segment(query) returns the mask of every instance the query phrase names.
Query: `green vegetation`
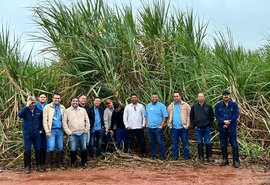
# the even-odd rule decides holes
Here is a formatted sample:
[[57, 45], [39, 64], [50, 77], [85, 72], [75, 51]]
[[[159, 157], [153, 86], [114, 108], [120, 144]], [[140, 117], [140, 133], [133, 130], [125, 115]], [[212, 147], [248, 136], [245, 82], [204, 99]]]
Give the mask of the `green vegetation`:
[[270, 64], [270, 37], [266, 38], [264, 46], [254, 51], [247, 50], [240, 46], [235, 46], [229, 31], [225, 34], [217, 32], [213, 46], [206, 45], [204, 41], [207, 29], [207, 24], [202, 22], [192, 11], [183, 12], [171, 9], [170, 5], [162, 1], [154, 1], [150, 3], [145, 3], [137, 12], [130, 6], [109, 6], [101, 0], [90, 0], [82, 1], [78, 0], [69, 7], [58, 1], [45, 1], [32, 8], [35, 13], [34, 21], [41, 33], [33, 35], [33, 39], [43, 42], [47, 46], [43, 51], [56, 55], [59, 60], [48, 66], [31, 62], [31, 56], [24, 60], [20, 55], [19, 41], [11, 45], [9, 31], [2, 29], [0, 36], [0, 79], [1, 83], [0, 106], [0, 135], [1, 139], [0, 148], [0, 160], [6, 164], [15, 159], [20, 158], [22, 153], [21, 124], [16, 115], [27, 94], [34, 94], [57, 91], [63, 94], [64, 104], [67, 105], [70, 96], [84, 92], [91, 96], [110, 97], [123, 103], [127, 103], [130, 93], [135, 92], [139, 95], [140, 101], [145, 104], [149, 101], [151, 92], [157, 92], [162, 102], [168, 105], [172, 98], [173, 90], [180, 90], [183, 94], [183, 99], [191, 104], [195, 101], [198, 92], [205, 92], [208, 102], [214, 106], [219, 100], [221, 91], [225, 89], [231, 89], [233, 100], [239, 104], [241, 114], [239, 118], [239, 141], [241, 148], [242, 156], [270, 158], [270, 116], [269, 112]]

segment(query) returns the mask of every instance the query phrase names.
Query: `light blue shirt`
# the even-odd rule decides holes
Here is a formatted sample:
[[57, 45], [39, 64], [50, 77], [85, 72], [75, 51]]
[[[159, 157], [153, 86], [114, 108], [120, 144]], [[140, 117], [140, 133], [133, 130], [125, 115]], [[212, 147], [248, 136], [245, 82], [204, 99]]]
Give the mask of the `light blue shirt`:
[[174, 104], [173, 119], [172, 118], [173, 126], [172, 124], [173, 128], [178, 129], [184, 128], [183, 127], [181, 115], [181, 104], [179, 103], [175, 104], [177, 103]]
[[146, 109], [144, 113], [144, 117], [147, 117], [148, 123], [148, 127], [151, 128], [157, 128], [161, 125], [163, 118], [169, 117], [168, 116], [168, 115], [165, 105], [159, 102], [158, 102], [154, 104], [153, 103], [149, 103], [146, 107]]
[[61, 129], [62, 127], [62, 115], [60, 110], [60, 106], [58, 105], [59, 106], [55, 106], [54, 105], [55, 109], [54, 115], [52, 123], [52, 128], [57, 129]]
[[101, 130], [101, 121], [100, 114], [98, 108], [94, 107], [94, 111], [95, 117], [93, 130]]

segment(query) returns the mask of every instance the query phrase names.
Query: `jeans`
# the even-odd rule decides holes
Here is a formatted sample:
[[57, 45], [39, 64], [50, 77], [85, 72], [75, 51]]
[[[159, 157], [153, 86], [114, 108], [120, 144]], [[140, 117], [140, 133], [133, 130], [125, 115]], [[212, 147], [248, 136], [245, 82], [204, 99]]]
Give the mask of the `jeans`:
[[116, 130], [116, 135], [117, 143], [116, 145], [118, 150], [120, 150], [120, 146], [122, 141], [124, 142], [124, 152], [127, 152], [127, 133], [126, 129], [122, 129], [118, 128]]
[[55, 145], [56, 147], [56, 151], [59, 152], [63, 151], [63, 130], [61, 129], [51, 129], [51, 136], [49, 137], [47, 137], [47, 152], [53, 152], [54, 150]]
[[226, 130], [227, 131], [221, 131], [219, 132], [220, 136], [220, 146], [223, 147], [227, 147], [228, 143], [228, 139], [229, 139], [231, 147], [233, 148], [237, 148], [238, 147], [237, 138], [237, 133], [235, 132], [230, 132]]
[[173, 146], [172, 145], [173, 155], [174, 159], [178, 159], [179, 157], [179, 137], [180, 137], [183, 144], [183, 153], [184, 159], [188, 159], [189, 157], [189, 151], [188, 134], [188, 130], [187, 130], [184, 128], [178, 129], [172, 128], [171, 131]]
[[84, 150], [86, 150], [87, 138], [88, 134], [86, 133], [84, 133], [79, 136], [75, 134], [69, 136], [69, 143], [70, 151], [77, 151], [77, 147], [79, 146], [81, 151]]
[[41, 135], [41, 150], [46, 151], [47, 147], [47, 140], [45, 131], [43, 131], [43, 133]]
[[156, 140], [159, 146], [159, 155], [160, 159], [165, 159], [165, 146], [163, 136], [163, 129], [161, 128], [147, 128], [147, 134], [149, 139], [150, 145], [150, 153], [152, 158], [155, 158], [156, 154]]
[[136, 137], [139, 141], [139, 142], [141, 149], [141, 154], [145, 154], [146, 152], [145, 145], [144, 130], [142, 129], [132, 129], [128, 131], [128, 147], [132, 147], [134, 137]]
[[202, 144], [204, 140], [205, 145], [207, 145], [211, 144], [210, 138], [211, 132], [211, 128], [209, 127], [205, 127], [207, 128], [196, 128], [196, 135], [198, 144]]
[[101, 154], [102, 141], [103, 137], [103, 131], [102, 129], [98, 130], [96, 130], [92, 129], [90, 135], [90, 139], [91, 137], [90, 142], [90, 157], [93, 158], [94, 156], [94, 149], [95, 141], [97, 141], [96, 154], [98, 156], [102, 155]]
[[24, 149], [25, 153], [31, 153], [31, 148], [32, 144], [33, 144], [35, 152], [40, 152], [41, 150], [42, 145], [41, 141], [42, 138], [40, 133], [35, 133], [37, 134], [27, 132], [23, 132], [24, 145]]

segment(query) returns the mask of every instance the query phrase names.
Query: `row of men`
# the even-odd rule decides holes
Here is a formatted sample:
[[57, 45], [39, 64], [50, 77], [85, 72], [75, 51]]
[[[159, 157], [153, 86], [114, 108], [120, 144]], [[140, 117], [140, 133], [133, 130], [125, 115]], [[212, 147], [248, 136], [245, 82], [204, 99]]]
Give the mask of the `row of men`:
[[[63, 144], [64, 132], [68, 135], [69, 141], [71, 168], [76, 168], [77, 150], [79, 145], [81, 154], [81, 164], [83, 168], [87, 168], [87, 155], [94, 159], [94, 147], [96, 144], [96, 156], [100, 156], [103, 136], [106, 135], [109, 142], [115, 134], [117, 150], [120, 150], [122, 142], [124, 153], [132, 146], [135, 137], [139, 140], [142, 156], [146, 157], [145, 141], [144, 136], [144, 126], [146, 129], [150, 145], [150, 155], [153, 160], [156, 156], [156, 142], [158, 143], [159, 149], [159, 158], [165, 161], [165, 147], [163, 135], [165, 124], [169, 127], [171, 132], [173, 157], [176, 161], [179, 157], [179, 139], [181, 139], [183, 146], [183, 159], [190, 159], [188, 136], [188, 129], [195, 128], [198, 145], [198, 160], [204, 160], [204, 144], [206, 149], [206, 158], [208, 162], [212, 162], [212, 155], [210, 131], [214, 121], [214, 112], [212, 107], [205, 102], [205, 98], [203, 93], [198, 93], [198, 102], [192, 106], [182, 100], [180, 92], [174, 92], [173, 97], [174, 101], [167, 107], [158, 100], [158, 95], [154, 92], [151, 97], [151, 102], [145, 107], [138, 102], [138, 98], [136, 94], [131, 94], [130, 99], [131, 103], [123, 109], [119, 103], [114, 103], [109, 98], [105, 102], [107, 108], [104, 111], [101, 106], [101, 98], [97, 97], [93, 99], [93, 106], [89, 107], [86, 105], [87, 99], [86, 95], [71, 98], [71, 106], [67, 109], [60, 104], [61, 100], [60, 94], [55, 93], [51, 103], [47, 105], [45, 93], [39, 96], [38, 101], [33, 97], [29, 97], [27, 101], [27, 105], [20, 110], [18, 114], [23, 120], [24, 156], [24, 169], [26, 173], [30, 173], [31, 169], [31, 145], [33, 144], [35, 151], [35, 157], [38, 171], [51, 170], [51, 163], [54, 150], [56, 149], [56, 160], [58, 168], [63, 168]], [[222, 101], [217, 104], [215, 110], [215, 115], [218, 122], [221, 149], [223, 158], [221, 166], [229, 165], [227, 149], [229, 138], [233, 153], [233, 166], [237, 168], [239, 164], [237, 137], [236, 131], [238, 114], [238, 105], [230, 99], [230, 91], [226, 90], [222, 93]], [[89, 144], [89, 151], [86, 149]]]

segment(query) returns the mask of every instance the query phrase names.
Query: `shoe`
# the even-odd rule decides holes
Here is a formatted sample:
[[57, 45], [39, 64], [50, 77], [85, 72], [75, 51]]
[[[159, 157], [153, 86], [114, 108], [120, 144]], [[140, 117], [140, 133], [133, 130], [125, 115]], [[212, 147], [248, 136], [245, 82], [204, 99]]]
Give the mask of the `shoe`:
[[56, 162], [57, 164], [56, 165], [58, 169], [62, 169], [63, 170], [64, 169], [63, 160], [63, 152], [61, 151], [59, 152], [57, 152], [56, 155]]
[[44, 172], [44, 170], [42, 166], [42, 155], [41, 151], [36, 151], [35, 153], [35, 157], [37, 169], [38, 172]]
[[212, 149], [211, 144], [206, 144], [206, 158], [208, 163], [213, 163], [214, 161], [212, 158]]
[[143, 158], [147, 158], [147, 157], [146, 153], [143, 153], [142, 156]]
[[51, 168], [51, 164], [53, 153], [54, 152], [46, 152], [46, 171], [51, 171], [52, 169]]
[[199, 143], [197, 147], [198, 149], [198, 160], [201, 160], [199, 161], [204, 160], [204, 156], [203, 145], [201, 142], [200, 145]]
[[24, 169], [24, 172], [27, 174], [31, 173], [31, 168], [28, 166], [27, 165]]
[[235, 168], [239, 168], [240, 164], [239, 159], [238, 147], [234, 148], [233, 149], [233, 167]]
[[85, 163], [82, 164], [82, 168], [85, 169], [89, 166], [88, 165], [86, 161]]
[[24, 172], [28, 174], [29, 173], [31, 172], [31, 153], [25, 152], [24, 153]]
[[227, 151], [227, 147], [221, 147], [222, 155], [223, 159], [220, 165], [220, 166], [224, 166], [229, 165], [228, 156]]

